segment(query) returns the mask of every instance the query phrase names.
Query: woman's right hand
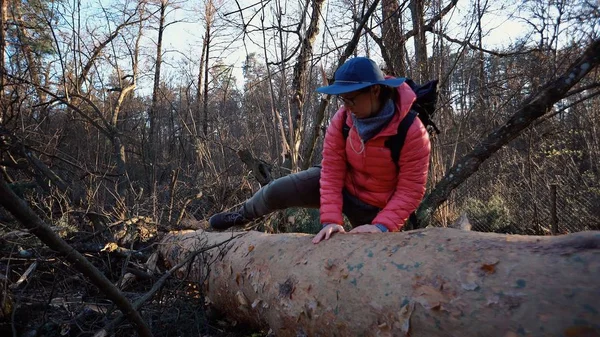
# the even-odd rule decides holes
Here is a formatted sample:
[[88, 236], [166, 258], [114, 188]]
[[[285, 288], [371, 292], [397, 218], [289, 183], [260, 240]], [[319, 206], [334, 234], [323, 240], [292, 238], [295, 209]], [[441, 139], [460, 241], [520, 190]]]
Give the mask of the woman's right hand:
[[312, 243], [317, 244], [324, 239], [328, 240], [333, 233], [338, 232], [342, 233], [346, 233], [346, 232], [342, 226], [338, 224], [329, 224], [325, 226], [324, 226], [320, 232], [313, 238]]

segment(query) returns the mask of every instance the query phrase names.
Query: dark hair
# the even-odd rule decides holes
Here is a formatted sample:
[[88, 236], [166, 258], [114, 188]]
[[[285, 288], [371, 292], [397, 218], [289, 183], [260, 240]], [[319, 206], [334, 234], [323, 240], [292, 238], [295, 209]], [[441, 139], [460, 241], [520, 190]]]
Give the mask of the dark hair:
[[386, 85], [380, 85], [380, 92], [379, 99], [382, 106], [391, 98], [394, 102], [398, 102], [397, 101], [398, 96], [396, 88], [391, 87]]

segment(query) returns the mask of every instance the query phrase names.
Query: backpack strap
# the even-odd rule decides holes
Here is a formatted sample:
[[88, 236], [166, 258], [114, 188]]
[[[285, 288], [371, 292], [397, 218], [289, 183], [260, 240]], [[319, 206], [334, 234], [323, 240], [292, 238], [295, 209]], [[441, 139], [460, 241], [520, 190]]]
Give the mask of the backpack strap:
[[[399, 171], [399, 167], [398, 163], [400, 156], [401, 151], [405, 141], [408, 131], [418, 114], [417, 112], [411, 109], [409, 112], [399, 124], [398, 127], [397, 134], [390, 136], [385, 142], [385, 146], [389, 148], [391, 153], [392, 160], [396, 167], [397, 171]], [[349, 137], [350, 128], [345, 120], [342, 129], [342, 133], [345, 141]]]
[[385, 146], [389, 148], [391, 153], [392, 160], [396, 166], [396, 167], [399, 172], [399, 166], [398, 162], [400, 157], [400, 154], [406, 138], [409, 129], [412, 124], [417, 116], [417, 112], [411, 109], [407, 115], [403, 119], [399, 125], [398, 128], [397, 134], [389, 137], [385, 142]]

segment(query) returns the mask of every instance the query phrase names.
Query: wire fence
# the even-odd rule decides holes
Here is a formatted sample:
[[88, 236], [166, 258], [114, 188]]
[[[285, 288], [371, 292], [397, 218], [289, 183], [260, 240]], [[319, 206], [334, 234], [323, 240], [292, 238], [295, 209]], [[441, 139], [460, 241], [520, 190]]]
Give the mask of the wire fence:
[[448, 201], [438, 209], [430, 225], [446, 227], [460, 227], [458, 221], [467, 218], [472, 230], [490, 232], [535, 235], [563, 234], [589, 230], [600, 230], [600, 182], [590, 180], [586, 181], [585, 177], [576, 175], [558, 176], [548, 179], [544, 176], [538, 176], [531, 179], [497, 179], [490, 182], [486, 174], [477, 174], [454, 191]]

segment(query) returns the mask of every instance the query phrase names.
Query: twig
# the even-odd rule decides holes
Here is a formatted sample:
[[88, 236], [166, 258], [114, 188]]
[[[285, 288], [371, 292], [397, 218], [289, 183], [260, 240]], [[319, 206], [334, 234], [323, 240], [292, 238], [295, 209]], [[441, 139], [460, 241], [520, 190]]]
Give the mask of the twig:
[[[173, 267], [162, 276], [153, 286], [150, 290], [136, 301], [133, 303], [133, 307], [136, 311], [157, 292], [161, 289], [168, 278], [176, 271], [194, 259], [198, 255], [211, 249], [219, 247], [245, 234], [238, 234], [222, 242], [201, 249], [192, 253], [184, 260]], [[119, 314], [115, 319], [110, 322], [100, 330], [95, 333], [93, 337], [104, 337], [117, 326], [122, 322], [124, 318], [123, 314]]]
[[114, 285], [94, 266], [82, 255], [70, 246], [32, 211], [30, 207], [11, 190], [4, 179], [0, 179], [0, 204], [6, 208], [23, 226], [27, 228], [46, 245], [52, 249], [63, 254], [67, 260], [71, 262], [75, 268], [85, 276], [116, 305], [135, 325], [140, 336], [150, 337], [152, 334], [148, 327], [139, 314], [132, 306], [130, 302], [125, 298], [118, 288]]
[[26, 281], [29, 276], [29, 275], [33, 273], [37, 267], [38, 263], [37, 261], [34, 261], [22, 275], [18, 280], [16, 283], [13, 284], [8, 288], [13, 289], [17, 289], [20, 285], [21, 284]]

